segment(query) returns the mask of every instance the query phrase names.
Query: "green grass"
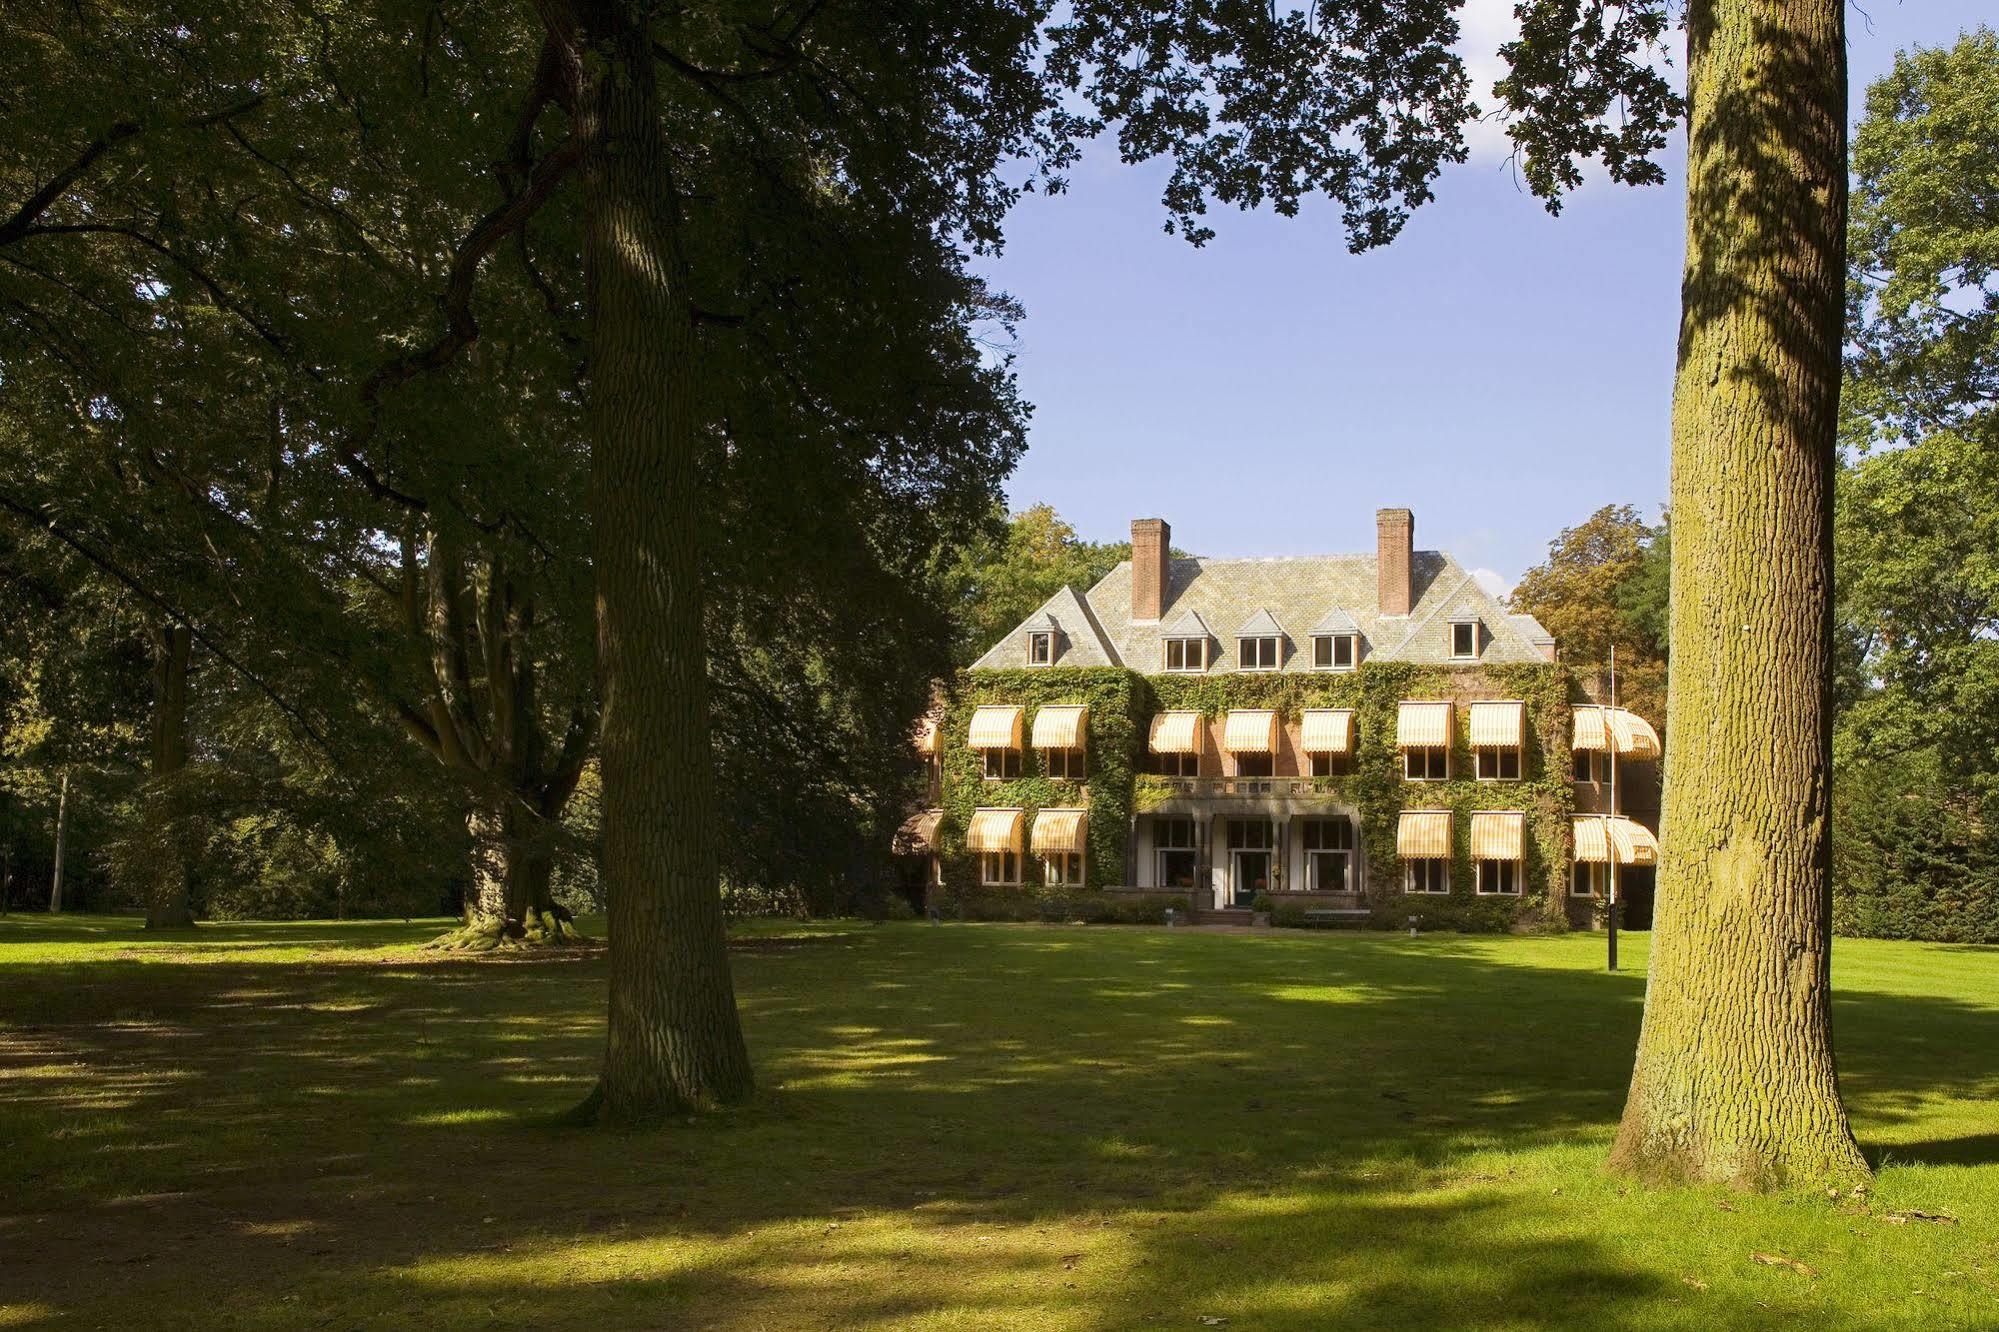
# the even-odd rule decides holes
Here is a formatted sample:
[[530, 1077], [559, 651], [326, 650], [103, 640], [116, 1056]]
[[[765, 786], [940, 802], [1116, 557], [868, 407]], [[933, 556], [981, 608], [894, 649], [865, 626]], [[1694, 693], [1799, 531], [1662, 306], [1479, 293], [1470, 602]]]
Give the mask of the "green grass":
[[[440, 922], [225, 925], [157, 942], [123, 919], [0, 919], [0, 1328], [62, 1319], [109, 1327], [1048, 1328], [1366, 1328], [1999, 1327], [1999, 950], [1841, 940], [1836, 955], [1838, 1050], [1858, 1133], [1882, 1169], [1872, 1198], [1738, 1198], [1711, 1191], [1647, 1192], [1601, 1172], [1640, 1016], [1645, 936], [1627, 936], [1626, 973], [1603, 974], [1601, 938], [1407, 937], [973, 925], [822, 925], [746, 931], [733, 960], [762, 1090], [747, 1108], [639, 1135], [565, 1130], [554, 1119], [587, 1091], [602, 1042], [603, 956], [595, 951], [527, 961], [422, 954]], [[1913, 1210], [1953, 1215], [1959, 1224], [1887, 1218]], [[1755, 1252], [1797, 1260], [1814, 1274], [1755, 1262]]]

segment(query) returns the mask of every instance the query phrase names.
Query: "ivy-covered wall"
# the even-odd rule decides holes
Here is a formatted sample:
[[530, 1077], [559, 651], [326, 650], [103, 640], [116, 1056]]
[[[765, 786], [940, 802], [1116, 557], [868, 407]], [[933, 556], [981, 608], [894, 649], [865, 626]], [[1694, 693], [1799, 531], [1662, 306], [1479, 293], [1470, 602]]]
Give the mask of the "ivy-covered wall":
[[[1316, 779], [1313, 785], [1359, 811], [1373, 922], [1399, 928], [1413, 915], [1427, 928], [1482, 930], [1564, 927], [1573, 802], [1569, 768], [1571, 682], [1568, 670], [1553, 664], [1446, 667], [1370, 662], [1351, 673], [1146, 676], [1118, 668], [1064, 668], [966, 672], [959, 681], [940, 731], [945, 816], [941, 830], [945, 891], [962, 911], [997, 895], [979, 887], [978, 858], [963, 849], [971, 812], [981, 806], [1020, 807], [1032, 813], [1042, 808], [1088, 804], [1087, 891], [1127, 885], [1130, 818], [1164, 798], [1166, 784], [1140, 774], [1150, 717], [1163, 709], [1196, 709], [1212, 720], [1236, 708], [1271, 708], [1293, 727], [1307, 707], [1354, 708], [1358, 748], [1350, 775]], [[984, 704], [1021, 704], [1029, 737], [1038, 707], [1056, 703], [1090, 705], [1086, 797], [1077, 784], [1049, 779], [1030, 746], [1019, 780], [986, 782], [980, 755], [964, 745], [973, 709]], [[1451, 809], [1457, 841], [1450, 895], [1405, 895], [1395, 844], [1399, 812], [1404, 808]], [[1527, 813], [1528, 847], [1521, 897], [1478, 897], [1468, 844], [1472, 811], [1512, 809]], [[1405, 783], [1395, 742], [1397, 704], [1406, 698], [1456, 701], [1452, 778], [1441, 782]], [[1468, 741], [1465, 704], [1480, 699], [1520, 699], [1526, 703], [1528, 734], [1521, 781], [1478, 782]], [[1040, 896], [1061, 895], [1078, 916], [1093, 917], [1073, 892], [1030, 887], [1009, 891], [1030, 902]]]

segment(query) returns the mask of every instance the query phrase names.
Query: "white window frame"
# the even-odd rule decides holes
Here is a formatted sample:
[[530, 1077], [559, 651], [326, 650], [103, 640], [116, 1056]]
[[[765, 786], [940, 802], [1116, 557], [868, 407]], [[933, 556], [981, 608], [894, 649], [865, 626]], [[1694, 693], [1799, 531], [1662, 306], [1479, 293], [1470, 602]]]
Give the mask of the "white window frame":
[[[1305, 859], [1306, 883], [1311, 891], [1354, 894], [1357, 871], [1355, 855], [1355, 830], [1351, 819], [1305, 819], [1300, 829], [1301, 848]], [[1335, 822], [1342, 824], [1346, 829], [1346, 846], [1311, 845], [1313, 827], [1322, 827]], [[1342, 890], [1320, 887], [1319, 865], [1322, 859], [1329, 860], [1336, 857], [1345, 869], [1340, 878], [1347, 885]]]
[[1578, 861], [1573, 863], [1569, 894], [1573, 898], [1589, 900], [1600, 896], [1595, 890], [1595, 881], [1600, 875], [1607, 881], [1607, 867], [1593, 862]]
[[[1524, 764], [1520, 746], [1479, 746], [1475, 752], [1475, 774], [1477, 780], [1487, 782], [1512, 782], [1522, 780]], [[1491, 776], [1486, 773], [1489, 754], [1496, 769], [1504, 757], [1509, 755], [1513, 758], [1514, 773], [1510, 776], [1496, 770]]]
[[1027, 664], [1031, 667], [1047, 667], [1053, 665], [1055, 656], [1054, 632], [1045, 630], [1029, 632], [1027, 636]]
[[[1266, 673], [1281, 670], [1282, 658], [1281, 644], [1278, 637], [1270, 635], [1257, 635], [1237, 638], [1237, 669], [1242, 671]], [[1258, 664], [1248, 664], [1249, 654], [1245, 649], [1250, 645], [1257, 645], [1255, 652]], [[1267, 647], [1269, 660], [1267, 665], [1262, 662]]]
[[[1449, 659], [1455, 661], [1477, 660], [1480, 656], [1480, 623], [1476, 620], [1460, 620], [1449, 622], [1448, 628], [1450, 637], [1448, 641]], [[1457, 649], [1458, 631], [1469, 630], [1471, 637], [1471, 646], [1468, 652], [1460, 653]]]
[[[1085, 750], [1078, 748], [1050, 748], [1041, 751], [1045, 773], [1050, 779], [1077, 782], [1084, 782], [1086, 773]], [[1059, 754], [1061, 771], [1057, 771]]]
[[[1013, 851], [987, 851], [981, 853], [981, 886], [996, 887], [1020, 886], [1021, 882], [1020, 853]], [[1003, 877], [1010, 873], [1012, 877]]]
[[[1412, 746], [1404, 746], [1402, 751], [1404, 780], [1412, 782], [1433, 782], [1450, 780], [1451, 772], [1450, 746]], [[1410, 758], [1418, 752], [1427, 755], [1438, 753], [1443, 754], [1443, 771], [1441, 775], [1431, 775], [1426, 771], [1424, 775], [1414, 775], [1411, 770]], [[1425, 768], [1430, 766], [1426, 759]]]
[[[1313, 670], [1348, 673], [1356, 668], [1358, 655], [1356, 634], [1315, 634], [1314, 643]], [[1346, 660], [1343, 664], [1339, 659], [1339, 649], [1343, 642], [1346, 648]], [[1325, 661], [1320, 661], [1320, 648], [1325, 647]]]
[[[1204, 673], [1208, 666], [1208, 644], [1205, 638], [1176, 636], [1161, 639], [1161, 666], [1162, 673]], [[1171, 649], [1177, 645], [1182, 648], [1183, 665], [1175, 666], [1171, 664]], [[1186, 664], [1191, 657], [1198, 657], [1198, 664]]]
[[1183, 779], [1198, 777], [1200, 755], [1196, 753], [1167, 753], [1151, 755], [1156, 770], [1155, 775]]
[[[1475, 895], [1486, 896], [1521, 896], [1523, 891], [1522, 878], [1522, 868], [1519, 862], [1511, 860], [1481, 859], [1475, 863]], [[1503, 880], [1511, 878], [1511, 887], [1487, 887], [1488, 867], [1492, 867], [1494, 878]], [[1499, 868], [1503, 866], [1507, 868], [1503, 874]]]
[[[1199, 874], [1199, 830], [1194, 818], [1187, 816], [1168, 816], [1155, 821], [1154, 825], [1156, 881], [1161, 888], [1173, 888], [1166, 860], [1167, 855], [1182, 855], [1190, 857], [1191, 877], [1197, 879]], [[1169, 822], [1185, 824], [1189, 838], [1187, 845], [1166, 844], [1158, 840], [1162, 829]]]
[[[1410, 895], [1441, 896], [1450, 894], [1450, 860], [1438, 857], [1409, 857], [1404, 859], [1404, 893]], [[1433, 876], [1441, 880], [1442, 887], [1417, 886], [1419, 878], [1427, 879]], [[1438, 866], [1439, 870], [1417, 869], [1420, 867]]]
[[[1353, 768], [1353, 755], [1349, 753], [1338, 754], [1328, 753], [1314, 753], [1309, 756], [1309, 775], [1316, 778], [1351, 775]], [[1321, 771], [1322, 764], [1326, 767], [1327, 771]]]
[[[1058, 887], [1081, 887], [1084, 881], [1084, 857], [1082, 852], [1057, 852], [1042, 856], [1043, 881], [1045, 886]], [[1074, 872], [1072, 878], [1067, 871], [1072, 867]]]

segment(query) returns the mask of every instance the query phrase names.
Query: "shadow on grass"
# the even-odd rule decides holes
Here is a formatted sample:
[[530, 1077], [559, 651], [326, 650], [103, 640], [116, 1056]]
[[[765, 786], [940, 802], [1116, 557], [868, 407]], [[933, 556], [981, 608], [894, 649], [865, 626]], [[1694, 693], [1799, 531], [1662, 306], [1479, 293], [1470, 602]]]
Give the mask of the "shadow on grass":
[[[723, 1326], [820, 1304], [848, 1325], [896, 1325], [946, 1308], [967, 1319], [1104, 1328], [1205, 1314], [1257, 1327], [1324, 1326], [1329, 1319], [1426, 1326], [1549, 1319], [1618, 1327], [1630, 1301], [1678, 1297], [1555, 1201], [1502, 1196], [1504, 1168], [1474, 1163], [1576, 1144], [1598, 1153], [1618, 1113], [1639, 1017], [1642, 975], [1603, 975], [1554, 942], [1237, 937], [1177, 933], [907, 926], [841, 936], [839, 948], [781, 947], [736, 958], [743, 1009], [765, 1088], [744, 1110], [650, 1135], [580, 1133], [550, 1123], [587, 1090], [602, 1050], [602, 955], [552, 965], [107, 962], [9, 966], [0, 1004], [0, 1125], [11, 1295], [102, 1319], [133, 1311], [276, 1325], [305, 1297], [352, 1320], [420, 1306], [433, 1323], [634, 1321], [692, 1309]], [[1862, 1124], [1882, 1113], [1916, 1127], [1927, 1098], [1989, 1096], [1999, 1072], [1989, 1007], [1848, 988], [1839, 1011], [1840, 1052]], [[1973, 1137], [1891, 1148], [1896, 1160], [1988, 1161], [1993, 1139]]]

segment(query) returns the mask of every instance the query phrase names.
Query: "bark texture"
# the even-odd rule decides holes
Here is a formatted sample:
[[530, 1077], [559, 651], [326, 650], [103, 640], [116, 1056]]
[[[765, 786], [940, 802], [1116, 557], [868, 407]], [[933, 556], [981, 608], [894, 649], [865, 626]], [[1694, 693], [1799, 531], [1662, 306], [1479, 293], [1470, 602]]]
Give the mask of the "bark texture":
[[63, 897], [66, 857], [67, 811], [71, 775], [66, 771], [62, 775], [60, 781], [54, 848], [50, 908], [51, 914], [59, 914], [63, 909]]
[[610, 919], [609, 1030], [603, 1073], [586, 1110], [615, 1122], [637, 1122], [744, 1098], [753, 1084], [733, 991], [720, 903], [703, 604], [694, 331], [676, 232], [677, 218], [644, 7], [619, 0], [581, 0], [555, 17], [555, 34], [571, 16], [589, 79], [579, 102], [588, 311], [592, 510], [603, 713], [601, 754], [603, 859]]
[[1829, 733], [1831, 506], [1842, 337], [1846, 174], [1843, 0], [1696, 0], [1688, 7], [1690, 124], [1687, 253], [1673, 425], [1671, 685], [1668, 710], [1664, 838], [1644, 1025], [1612, 1165], [1643, 1176], [1755, 1188], [1854, 1181], [1867, 1175], [1839, 1097], [1830, 1036]]
[[[170, 824], [176, 821], [174, 778], [185, 768], [188, 756], [186, 733], [187, 689], [192, 640], [189, 626], [164, 624], [155, 631], [150, 732], [151, 766], [148, 816]], [[188, 867], [171, 826], [164, 840], [170, 851], [152, 874], [146, 925], [148, 929], [185, 928], [193, 924]]]

